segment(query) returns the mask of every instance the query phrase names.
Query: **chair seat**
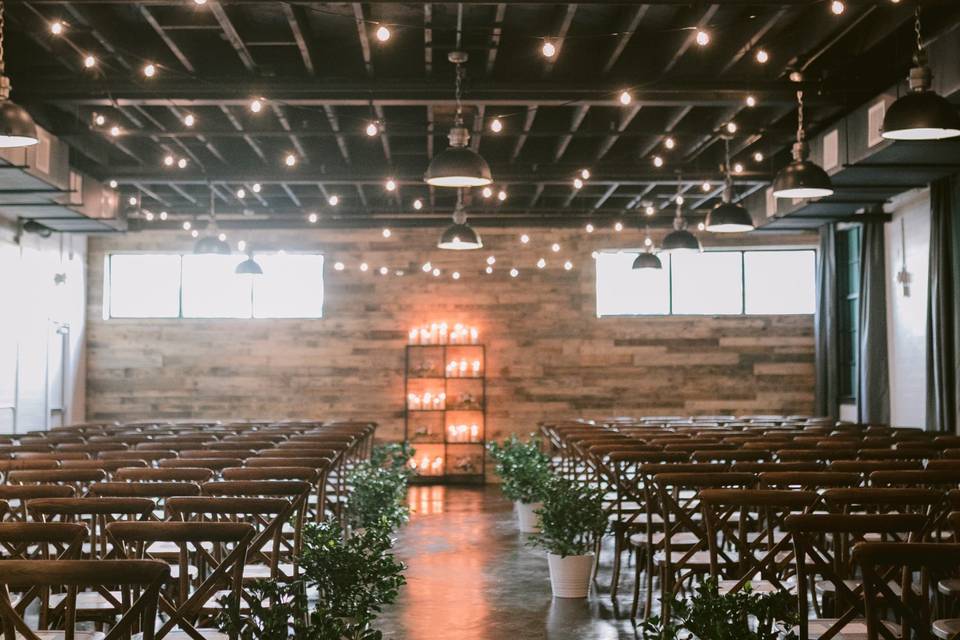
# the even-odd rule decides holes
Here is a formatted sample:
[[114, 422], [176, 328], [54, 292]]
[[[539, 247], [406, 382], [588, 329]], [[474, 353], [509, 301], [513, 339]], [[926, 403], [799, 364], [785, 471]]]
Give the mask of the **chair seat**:
[[[147, 548], [147, 553], [155, 558], [166, 557], [177, 558], [179, 555], [179, 544], [172, 542], [154, 542]], [[201, 542], [202, 548], [211, 553], [214, 549], [214, 544], [211, 542]], [[196, 543], [190, 543], [189, 548], [193, 548]]]
[[[817, 581], [815, 585], [816, 592], [820, 595], [835, 593], [835, 588], [832, 582], [828, 581]], [[901, 584], [896, 580], [892, 580], [887, 583], [890, 589], [898, 598], [902, 592]], [[847, 579], [843, 581], [846, 587], [852, 591], [862, 585], [862, 581], [855, 579]], [[914, 587], [914, 593], [919, 595], [919, 591]]]
[[948, 596], [955, 596], [960, 594], [960, 578], [950, 578], [948, 579], [943, 579], [938, 582], [938, 591], [942, 594]]
[[[271, 579], [270, 566], [261, 564], [255, 564], [253, 565], [245, 565], [243, 573], [243, 580]], [[282, 578], [293, 578], [293, 564], [289, 563], [278, 563], [278, 572]]]
[[[858, 619], [847, 623], [837, 634], [832, 637], [836, 640], [868, 640], [866, 620]], [[836, 621], [836, 619], [816, 619], [808, 621], [809, 640], [818, 640]], [[899, 637], [900, 630], [899, 625], [889, 622], [883, 620], [883, 624], [894, 634]]]
[[953, 618], [955, 619], [947, 619], [935, 620], [932, 624], [932, 629], [935, 636], [947, 640], [952, 639], [956, 634], [960, 633], [960, 619]]
[[[688, 548], [697, 544], [701, 541], [700, 537], [695, 534], [688, 532], [683, 532], [672, 535], [671, 539], [671, 545], [679, 549]], [[635, 534], [630, 536], [630, 541], [634, 546], [643, 547], [647, 545], [647, 534]], [[655, 548], [662, 548], [666, 535], [663, 533], [655, 533], [652, 537], [652, 543]]]
[[[709, 551], [697, 551], [691, 554], [689, 558], [684, 559], [688, 552], [682, 551], [672, 551], [670, 559], [671, 565], [675, 567], [691, 568], [698, 569], [709, 570], [710, 566], [710, 555]], [[666, 561], [666, 554], [661, 550], [654, 555], [654, 564], [658, 566], [664, 565]], [[731, 560], [735, 560], [731, 553]]]
[[[77, 594], [76, 601], [76, 609], [78, 613], [85, 612], [109, 612], [116, 611], [116, 607], [100, 593], [93, 591], [82, 591]], [[66, 594], [54, 594], [50, 596], [50, 603], [51, 607], [56, 607], [60, 605], [66, 597]], [[121, 592], [110, 591], [111, 595], [119, 601], [123, 601]]]
[[[756, 579], [750, 581], [752, 592], [762, 594], [774, 593], [779, 591], [779, 588], [769, 581]], [[740, 581], [734, 580], [721, 580], [718, 584], [720, 594], [727, 594]], [[792, 579], [782, 581], [782, 583], [790, 593], [796, 593], [796, 582]]]

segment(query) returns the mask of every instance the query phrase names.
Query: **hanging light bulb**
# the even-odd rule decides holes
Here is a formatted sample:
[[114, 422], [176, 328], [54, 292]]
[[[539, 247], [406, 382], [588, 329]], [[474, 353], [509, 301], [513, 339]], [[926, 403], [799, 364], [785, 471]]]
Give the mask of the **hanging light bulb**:
[[726, 124], [724, 128], [727, 134], [731, 135], [735, 134], [738, 130], [738, 126], [735, 122], [731, 121]]
[[623, 223], [619, 221], [617, 221], [614, 225], [614, 231], [619, 232], [623, 231], [624, 227]]
[[541, 52], [544, 57], [549, 58], [553, 58], [556, 54], [556, 48], [554, 44], [548, 40], [544, 42], [541, 48]]
[[182, 226], [183, 230], [188, 231], [192, 228], [192, 225], [190, 221], [183, 221]]
[[491, 184], [493, 180], [489, 166], [484, 158], [469, 147], [470, 134], [463, 121], [461, 98], [465, 70], [464, 65], [468, 60], [468, 55], [461, 51], [453, 51], [448, 54], [449, 61], [455, 65], [456, 71], [455, 92], [456, 112], [453, 126], [448, 134], [449, 146], [438, 154], [431, 160], [424, 177], [425, 181], [432, 186], [457, 188], [483, 186]]
[[731, 233], [751, 231], [755, 228], [752, 217], [746, 209], [741, 205], [733, 202], [735, 196], [733, 179], [730, 170], [730, 161], [729, 138], [724, 138], [725, 148], [725, 186], [722, 197], [722, 202], [709, 212], [704, 223], [705, 229], [712, 232], [725, 233]]
[[563, 266], [566, 271], [569, 271], [573, 269], [573, 264], [570, 260], [566, 261], [565, 262]]
[[388, 178], [385, 184], [385, 189], [389, 192], [394, 192], [397, 188], [397, 184], [393, 178]]
[[110, 128], [109, 132], [112, 137], [117, 137], [120, 135], [121, 131], [119, 127], [115, 125], [114, 125]]
[[528, 244], [530, 241], [530, 236], [526, 234], [522, 234], [520, 237], [520, 242], [523, 244]]
[[766, 64], [769, 60], [769, 54], [766, 50], [761, 48], [756, 51], [755, 55], [755, 59], [758, 63], [762, 64]]
[[585, 168], [580, 170], [580, 177], [584, 180], [589, 180], [591, 176], [591, 173], [589, 169]]
[[461, 279], [460, 278], [460, 274], [458, 271], [454, 271], [451, 275], [452, 279], [457, 280]]
[[390, 30], [386, 25], [381, 25], [376, 29], [375, 34], [378, 41], [383, 43], [388, 41], [392, 35]]
[[441, 270], [438, 268], [434, 268], [431, 273], [434, 277], [439, 277], [441, 274]]
[[666, 149], [671, 150], [675, 148], [676, 144], [675, 140], [671, 137], [668, 136], [668, 137], [664, 139], [664, 145]]
[[161, 221], [166, 221], [168, 218], [168, 212], [166, 211], [162, 211], [159, 213], [159, 217]]
[[479, 249], [483, 246], [481, 237], [467, 222], [467, 216], [462, 203], [462, 194], [458, 191], [458, 201], [453, 216], [453, 224], [446, 229], [442, 234], [437, 246], [441, 249], [452, 250], [470, 250]]
[[147, 221], [153, 221], [155, 215], [151, 212], [147, 211], [148, 212], [145, 212], [144, 216]]
[[245, 199], [246, 197], [246, 190], [243, 188], [239, 188], [236, 192], [236, 197], [241, 200]]
[[515, 268], [511, 268], [510, 272], [509, 273], [512, 278], [515, 278], [519, 276], [519, 270]]
[[38, 133], [33, 120], [26, 110], [10, 101], [10, 81], [4, 74], [4, 34], [5, 30], [4, 13], [4, 4], [0, 1], [0, 148], [16, 148], [30, 146], [38, 143]]
[[249, 106], [249, 110], [253, 113], [258, 113], [262, 112], [264, 99], [262, 98], [255, 98], [251, 100]]
[[365, 132], [368, 137], [374, 137], [378, 135], [380, 130], [379, 126], [377, 122], [371, 122], [366, 125]]
[[84, 58], [83, 63], [85, 68], [90, 69], [96, 66], [97, 60], [93, 55], [88, 54]]
[[284, 161], [286, 166], [291, 167], [295, 166], [297, 163], [297, 157], [292, 153], [288, 153], [285, 157]]
[[747, 107], [753, 108], [757, 105], [757, 101], [754, 95], [747, 95], [745, 99], [745, 103]]
[[61, 20], [56, 20], [50, 23], [49, 28], [51, 34], [56, 35], [62, 35], [65, 30], [65, 25]]
[[576, 177], [573, 182], [573, 187], [577, 190], [581, 189], [584, 185], [584, 183], [582, 179], [578, 177]]
[[491, 266], [495, 264], [496, 260], [495, 256], [490, 256], [486, 259], [486, 263]]
[[431, 272], [432, 268], [433, 268], [432, 263], [428, 261], [428, 262], [424, 263], [421, 268], [423, 272], [427, 273]]
[[97, 112], [94, 116], [93, 121], [96, 126], [104, 126], [106, 119], [104, 115]]
[[629, 105], [632, 101], [632, 96], [629, 91], [623, 90], [619, 95], [619, 103], [625, 106]]
[[753, 154], [753, 160], [758, 163], [760, 163], [764, 161], [764, 155], [762, 152], [758, 151]]
[[916, 5], [914, 28], [916, 39], [915, 44], [914, 65], [909, 74], [909, 92], [896, 100], [885, 113], [881, 134], [885, 139], [900, 140], [939, 140], [960, 136], [960, 115], [952, 104], [931, 89], [932, 75], [923, 45], [920, 18], [920, 2]]
[[537, 262], [536, 265], [538, 269], [542, 269], [546, 267], [547, 264], [545, 259], [541, 257]]
[[653, 161], [654, 166], [658, 168], [660, 168], [663, 166], [664, 162], [663, 158], [660, 156], [654, 156]]
[[803, 116], [803, 91], [797, 91], [798, 111], [798, 120], [797, 139], [793, 147], [793, 161], [778, 173], [773, 184], [773, 195], [777, 198], [817, 198], [832, 195], [834, 191], [830, 177], [822, 168], [807, 158], [808, 150], [805, 135]]
[[551, 246], [551, 250], [555, 253], [560, 251], [561, 247], [559, 243], [553, 243]]
[[423, 207], [423, 203], [421, 199], [418, 198], [413, 201], [412, 205], [414, 209], [418, 211], [422, 209]]
[[339, 203], [339, 196], [335, 194], [332, 194], [328, 199], [328, 204], [333, 207], [337, 206]]
[[359, 267], [360, 271], [362, 272], [366, 272], [369, 270], [369, 266], [366, 262], [362, 262]]
[[485, 273], [489, 275], [493, 273], [495, 271], [494, 270], [492, 266], [489, 266], [485, 267]]
[[585, 226], [585, 230], [588, 234], [594, 232], [595, 228], [593, 224], [588, 222]]
[[175, 162], [175, 158], [173, 156], [168, 154], [164, 158], [162, 163], [166, 166], [171, 167], [173, 166]]
[[392, 231], [388, 228], [384, 228], [382, 231], [382, 235], [385, 239], [389, 239], [392, 235]]
[[157, 67], [152, 63], [147, 63], [142, 70], [143, 75], [147, 78], [152, 78], [156, 75]]
[[703, 30], [697, 30], [695, 38], [697, 44], [702, 47], [708, 45], [710, 41], [710, 36], [708, 32]]
[[498, 193], [497, 196], [498, 200], [501, 202], [505, 201], [507, 198], [507, 193], [506, 191], [501, 189]]
[[844, 3], [840, 0], [834, 0], [831, 3], [831, 10], [834, 15], [840, 15], [844, 13], [846, 7]]
[[318, 214], [314, 213], [310, 213], [308, 216], [308, 222], [312, 224], [313, 224], [317, 223], [319, 218]]
[[482, 197], [485, 198], [490, 198], [493, 194], [493, 190], [488, 186], [482, 189]]
[[183, 122], [186, 127], [193, 127], [196, 122], [195, 115], [188, 113], [183, 117]]
[[712, 188], [712, 186], [710, 182], [706, 181], [701, 185], [701, 190], [705, 193], [709, 192]]
[[335, 262], [334, 267], [335, 271], [342, 271], [346, 268], [343, 262], [337, 261], [339, 262]]
[[645, 208], [645, 215], [649, 216], [653, 216], [655, 213], [655, 209], [653, 205], [647, 205]]
[[503, 125], [502, 121], [498, 118], [494, 118], [490, 124], [490, 130], [495, 133], [500, 133], [503, 129]]
[[185, 158], [181, 158], [177, 161], [177, 165], [179, 169], [184, 169], [186, 168], [188, 164], [188, 160]]
[[255, 183], [251, 186], [251, 190], [255, 193], [259, 194], [261, 192], [262, 188], [261, 184], [259, 183]]
[[698, 252], [702, 251], [702, 247], [698, 238], [687, 230], [687, 224], [683, 216], [682, 207], [682, 197], [680, 193], [680, 186], [678, 183], [678, 193], [675, 199], [676, 203], [676, 211], [673, 225], [674, 230], [665, 236], [663, 240], [662, 251], [666, 253], [683, 253]]

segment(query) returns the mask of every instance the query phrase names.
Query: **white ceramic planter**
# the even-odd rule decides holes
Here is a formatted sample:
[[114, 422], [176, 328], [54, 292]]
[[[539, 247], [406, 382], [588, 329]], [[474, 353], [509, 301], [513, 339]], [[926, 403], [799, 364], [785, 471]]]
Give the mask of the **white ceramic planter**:
[[594, 554], [562, 557], [548, 552], [548, 560], [551, 584], [553, 596], [557, 598], [586, 598], [589, 594], [594, 564]]
[[531, 503], [515, 502], [515, 506], [518, 514], [519, 528], [521, 533], [539, 533], [540, 529], [540, 518], [535, 512], [542, 507], [542, 503]]

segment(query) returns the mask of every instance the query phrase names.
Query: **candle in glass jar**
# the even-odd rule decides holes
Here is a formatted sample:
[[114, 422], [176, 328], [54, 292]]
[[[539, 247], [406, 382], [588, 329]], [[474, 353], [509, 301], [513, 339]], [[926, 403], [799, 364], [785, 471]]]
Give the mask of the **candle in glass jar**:
[[417, 344], [418, 339], [419, 335], [419, 330], [415, 328], [410, 330], [409, 335], [409, 344], [413, 345]]
[[470, 330], [470, 340], [471, 344], [477, 344], [478, 340], [478, 331], [476, 327], [471, 327]]
[[474, 376], [479, 376], [480, 372], [480, 369], [481, 365], [480, 360], [474, 360], [472, 363], [472, 372]]
[[478, 439], [479, 429], [477, 424], [472, 424], [470, 428], [470, 434], [471, 440], [475, 441], [476, 440]]
[[439, 340], [440, 344], [446, 344], [448, 337], [448, 326], [446, 322], [442, 322], [439, 326]]
[[466, 359], [461, 359], [460, 363], [459, 364], [459, 372], [461, 377], [466, 375], [468, 367], [468, 363], [467, 363]]

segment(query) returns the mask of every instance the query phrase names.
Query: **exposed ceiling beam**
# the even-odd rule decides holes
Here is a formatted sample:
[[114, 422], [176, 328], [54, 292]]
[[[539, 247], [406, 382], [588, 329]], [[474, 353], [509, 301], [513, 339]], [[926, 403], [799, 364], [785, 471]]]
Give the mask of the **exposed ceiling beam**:
[[517, 159], [526, 141], [531, 128], [532, 128], [537, 112], [537, 107], [528, 105], [527, 107], [521, 132], [516, 141], [511, 152], [510, 160], [513, 162]]
[[307, 72], [311, 75], [315, 75], [314, 55], [312, 51], [311, 43], [315, 41], [315, 37], [310, 29], [308, 16], [304, 7], [284, 2], [280, 2], [282, 7]]
[[209, 3], [210, 10], [220, 26], [227, 40], [234, 49], [244, 66], [251, 72], [256, 71], [256, 64], [253, 59], [252, 55], [232, 23], [220, 2], [215, 0]]
[[552, 71], [563, 50], [565, 39], [570, 29], [577, 11], [577, 3], [568, 3], [563, 5], [564, 11], [558, 27], [554, 33], [550, 40], [555, 46], [555, 55], [546, 59], [542, 75], [546, 78]]
[[195, 69], [192, 63], [187, 56], [173, 40], [156, 19], [147, 7], [141, 4], [138, 7], [141, 14], [147, 23], [154, 31], [180, 63], [187, 72], [194, 73]]
[[623, 52], [629, 43], [649, 9], [650, 4], [641, 4], [631, 9], [631, 12], [626, 24], [620, 31], [615, 43], [602, 69], [601, 73], [605, 75], [609, 73], [619, 60]]
[[494, 21], [490, 38], [490, 44], [487, 55], [486, 68], [486, 77], [491, 76], [494, 70], [496, 61], [499, 51], [499, 47], [502, 35], [503, 24], [506, 14], [507, 3], [500, 2], [496, 6]]

